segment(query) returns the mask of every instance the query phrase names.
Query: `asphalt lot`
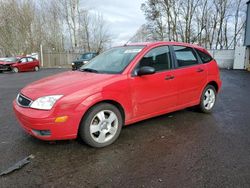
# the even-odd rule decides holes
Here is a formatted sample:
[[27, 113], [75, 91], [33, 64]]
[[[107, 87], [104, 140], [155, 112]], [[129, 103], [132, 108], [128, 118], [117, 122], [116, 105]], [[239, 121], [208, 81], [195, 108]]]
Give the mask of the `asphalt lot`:
[[15, 74], [9, 73], [0, 75], [0, 172], [32, 153], [35, 157], [27, 166], [6, 176], [0, 177], [0, 187], [123, 187], [224, 187], [250, 187], [250, 73], [243, 71], [231, 71], [225, 70], [221, 71], [223, 86], [213, 113], [209, 115], [200, 113], [192, 109], [187, 109], [158, 117], [131, 125], [122, 129], [119, 139], [111, 146], [101, 149], [93, 149], [75, 140], [69, 141], [61, 141], [49, 143], [32, 138], [21, 130], [12, 110], [12, 102], [21, 88], [31, 82], [46, 76], [55, 74], [66, 69], [45, 69], [38, 72], [21, 73]]

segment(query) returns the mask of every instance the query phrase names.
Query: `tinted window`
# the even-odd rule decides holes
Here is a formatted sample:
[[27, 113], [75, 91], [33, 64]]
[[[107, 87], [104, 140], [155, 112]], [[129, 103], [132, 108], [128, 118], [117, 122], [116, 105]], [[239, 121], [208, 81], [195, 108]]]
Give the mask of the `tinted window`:
[[87, 54], [83, 54], [80, 58], [81, 59], [90, 59], [94, 56], [93, 55], [92, 53], [85, 53]]
[[189, 47], [179, 46], [174, 46], [174, 50], [176, 57], [179, 68], [180, 67], [192, 65], [198, 64], [199, 63], [195, 53], [193, 49]]
[[170, 54], [169, 47], [167, 46], [161, 46], [163, 47], [158, 47], [153, 49], [146, 54], [141, 60], [139, 64], [139, 67], [145, 66], [149, 66], [154, 67], [156, 71], [166, 70], [171, 68]]
[[201, 50], [196, 50], [201, 59], [203, 63], [207, 63], [211, 61], [213, 58], [209, 55], [205, 53], [200, 51]]

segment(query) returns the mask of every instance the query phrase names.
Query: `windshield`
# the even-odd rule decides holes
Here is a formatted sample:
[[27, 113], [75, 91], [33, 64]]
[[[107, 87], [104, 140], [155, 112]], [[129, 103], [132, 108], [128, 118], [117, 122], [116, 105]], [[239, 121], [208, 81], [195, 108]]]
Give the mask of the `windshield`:
[[6, 57], [5, 62], [17, 62], [19, 60], [15, 57], [9, 57], [11, 58], [7, 58]]
[[83, 65], [80, 69], [80, 71], [86, 71], [91, 72], [102, 73], [117, 74], [123, 72], [123, 71], [129, 64], [134, 58], [144, 47], [145, 46], [125, 46], [123, 47], [119, 47], [113, 48], [101, 54], [93, 59], [87, 64]]
[[85, 53], [87, 54], [82, 54], [80, 57], [80, 59], [91, 59], [92, 58], [92, 54], [90, 53]]

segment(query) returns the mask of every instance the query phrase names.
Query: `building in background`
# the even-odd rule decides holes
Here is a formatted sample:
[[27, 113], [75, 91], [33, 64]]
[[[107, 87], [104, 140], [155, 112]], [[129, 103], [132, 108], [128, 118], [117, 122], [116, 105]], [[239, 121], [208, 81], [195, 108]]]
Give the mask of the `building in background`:
[[247, 3], [247, 9], [246, 22], [245, 37], [245, 46], [247, 47], [246, 54], [246, 67], [250, 72], [250, 65], [249, 67], [250, 61], [250, 0]]

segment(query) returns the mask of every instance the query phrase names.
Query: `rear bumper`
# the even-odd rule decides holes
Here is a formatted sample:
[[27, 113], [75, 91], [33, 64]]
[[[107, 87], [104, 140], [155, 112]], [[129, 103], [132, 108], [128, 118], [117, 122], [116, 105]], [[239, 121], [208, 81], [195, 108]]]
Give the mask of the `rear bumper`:
[[[68, 117], [67, 121], [62, 123], [56, 123], [55, 120], [57, 116], [52, 115], [51, 116], [50, 111], [45, 111], [37, 110], [29, 108], [24, 108], [17, 105], [16, 101], [13, 101], [13, 108], [17, 118], [21, 126], [24, 130], [24, 131], [33, 136], [39, 139], [44, 140], [58, 140], [75, 139], [77, 136], [78, 129], [81, 119], [81, 117], [77, 115], [71, 114], [64, 114], [68, 116]], [[43, 132], [50, 133], [44, 135], [38, 133]]]

